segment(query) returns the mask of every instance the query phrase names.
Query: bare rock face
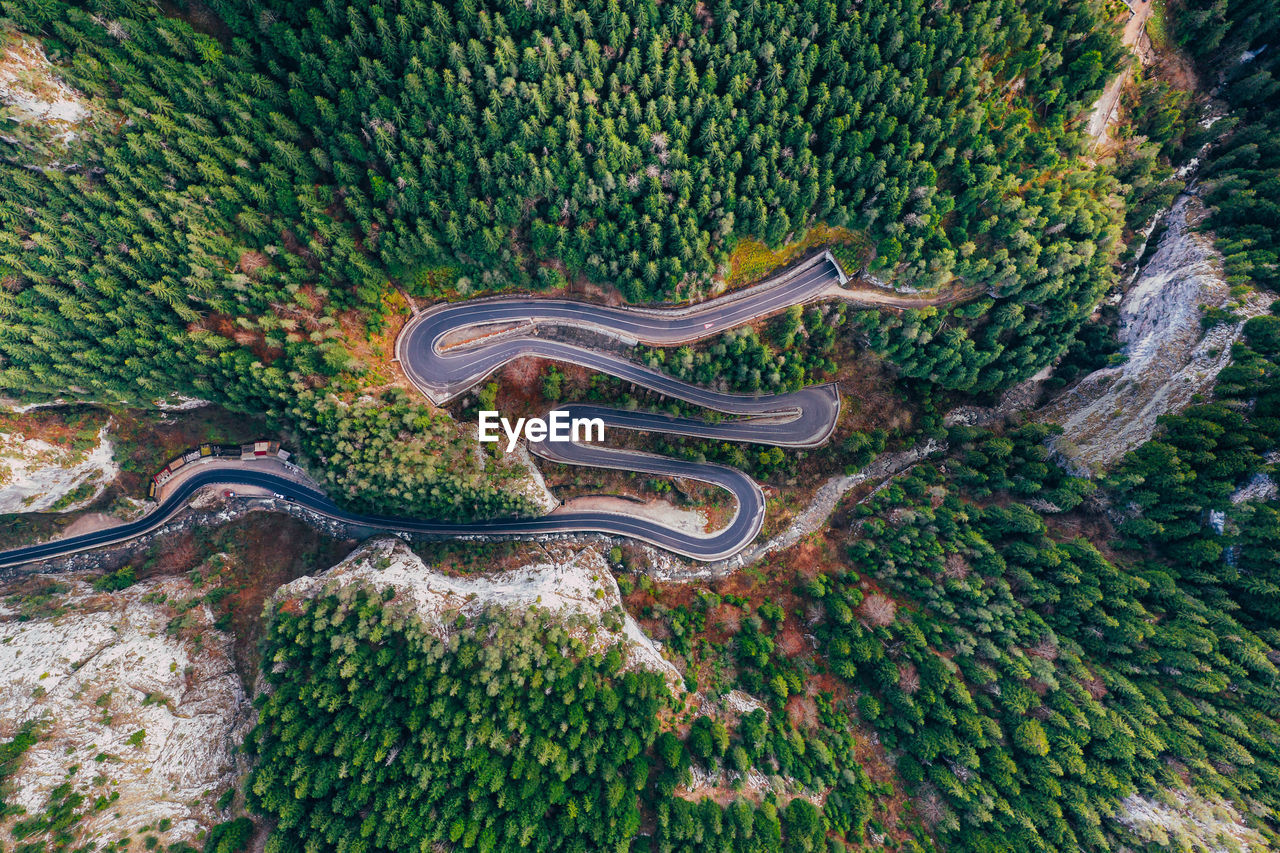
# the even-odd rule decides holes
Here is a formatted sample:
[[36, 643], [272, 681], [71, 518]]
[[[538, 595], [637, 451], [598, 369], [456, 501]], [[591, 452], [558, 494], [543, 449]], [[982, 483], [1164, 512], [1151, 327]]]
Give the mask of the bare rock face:
[[548, 544], [549, 560], [510, 571], [474, 577], [449, 576], [430, 567], [402, 541], [392, 536], [369, 540], [334, 568], [318, 575], [302, 577], [280, 588], [272, 600], [314, 597], [353, 583], [367, 583], [377, 588], [392, 587], [415, 602], [415, 610], [429, 631], [442, 639], [450, 635], [459, 618], [468, 619], [492, 607], [520, 609], [539, 607], [564, 616], [584, 615], [596, 628], [591, 636], [582, 637], [589, 647], [600, 649], [624, 640], [628, 654], [628, 665], [651, 669], [664, 675], [676, 690], [682, 689], [682, 681], [675, 667], [662, 656], [656, 644], [622, 607], [620, 592], [603, 555], [594, 547], [576, 549]]
[[114, 451], [105, 426], [98, 433], [96, 446], [86, 452], [78, 452], [38, 437], [12, 432], [0, 432], [0, 513], [49, 511], [72, 511], [91, 503], [120, 472], [114, 460]]
[[1161, 790], [1153, 798], [1134, 794], [1121, 801], [1122, 812], [1115, 818], [1141, 841], [1175, 849], [1203, 851], [1207, 853], [1260, 853], [1271, 849], [1264, 837], [1246, 825], [1242, 816], [1233, 805], [1220, 799], [1203, 797], [1193, 792]]
[[[1075, 473], [1087, 475], [1106, 467], [1150, 438], [1160, 415], [1185, 408], [1197, 394], [1208, 396], [1220, 371], [1230, 362], [1230, 347], [1240, 336], [1243, 323], [1219, 324], [1206, 332], [1201, 326], [1202, 306], [1222, 308], [1232, 299], [1210, 236], [1190, 230], [1200, 202], [1183, 194], [1169, 212], [1169, 226], [1156, 252], [1120, 304], [1120, 338], [1129, 359], [1124, 364], [1096, 371], [1036, 413], [1036, 419], [1061, 423], [1065, 433], [1055, 441], [1055, 450]], [[1265, 312], [1264, 300], [1255, 297], [1234, 311], [1245, 317]]]
[[33, 611], [27, 594], [22, 615], [7, 607], [0, 611], [0, 738], [10, 739], [24, 722], [37, 720], [40, 739], [27, 752], [13, 779], [8, 804], [22, 807], [26, 813], [0, 822], [0, 842], [9, 850], [12, 824], [44, 812], [55, 788], [67, 781], [84, 798], [71, 829], [79, 844], [95, 840], [100, 844], [144, 830], [167, 843], [186, 841], [194, 845], [210, 826], [227, 818], [215, 805], [218, 796], [233, 786], [243, 770], [237, 751], [249, 723], [251, 710], [232, 662], [232, 638], [213, 627], [211, 613], [184, 578], [140, 583], [117, 593], [97, 593], [86, 582], [60, 577], [49, 598]]
[[42, 125], [50, 129], [58, 140], [65, 144], [75, 138], [81, 124], [90, 118], [91, 110], [86, 98], [63, 82], [48, 59], [40, 42], [25, 35], [6, 33], [6, 44], [0, 52], [0, 100], [7, 118], [14, 121]]

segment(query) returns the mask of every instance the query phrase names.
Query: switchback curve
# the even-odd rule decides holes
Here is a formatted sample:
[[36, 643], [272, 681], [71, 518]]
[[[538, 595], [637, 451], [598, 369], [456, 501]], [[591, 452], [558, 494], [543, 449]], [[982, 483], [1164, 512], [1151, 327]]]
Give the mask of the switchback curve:
[[[834, 430], [841, 403], [834, 383], [778, 395], [742, 395], [719, 392], [689, 384], [614, 355], [536, 336], [538, 323], [586, 328], [632, 341], [669, 347], [698, 340], [795, 305], [823, 298], [847, 279], [832, 257], [826, 253], [765, 284], [686, 309], [613, 308], [563, 300], [505, 297], [439, 306], [414, 317], [397, 340], [397, 355], [408, 377], [432, 401], [443, 404], [508, 362], [526, 356], [550, 358], [605, 372], [670, 397], [737, 417], [721, 422], [579, 404], [562, 407], [571, 417], [600, 417], [607, 427], [799, 448], [823, 445]], [[444, 538], [477, 535], [551, 535], [588, 532], [631, 537], [697, 560], [712, 561], [730, 557], [756, 538], [765, 517], [765, 499], [760, 487], [745, 473], [723, 465], [677, 460], [634, 451], [567, 442], [531, 444], [531, 451], [552, 461], [694, 479], [727, 489], [737, 500], [737, 510], [729, 525], [710, 535], [694, 535], [649, 520], [616, 513], [575, 511], [562, 508], [537, 518], [454, 523], [359, 515], [340, 508], [324, 494], [278, 475], [251, 470], [210, 468], [188, 478], [153, 511], [139, 520], [109, 529], [0, 553], [0, 568], [61, 556], [125, 541], [163, 527], [200, 488], [211, 485], [239, 485], [263, 488], [324, 517], [372, 529]], [[451, 332], [494, 325], [516, 326], [515, 333], [502, 333], [450, 348], [441, 344]]]

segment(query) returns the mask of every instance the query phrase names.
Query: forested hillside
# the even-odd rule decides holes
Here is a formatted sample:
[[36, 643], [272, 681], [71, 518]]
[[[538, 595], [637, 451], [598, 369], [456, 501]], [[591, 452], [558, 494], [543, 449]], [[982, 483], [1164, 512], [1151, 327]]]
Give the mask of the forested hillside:
[[531, 621], [504, 626], [501, 619], [478, 637], [466, 635], [446, 643], [427, 634], [412, 612], [372, 590], [350, 588], [307, 604], [298, 614], [277, 614], [268, 643], [274, 689], [262, 702], [262, 720], [250, 744], [258, 759], [250, 786], [252, 806], [281, 819], [272, 850], [347, 849], [354, 843], [365, 849], [405, 850], [442, 842], [488, 850], [614, 849], [639, 826], [635, 791], [644, 786], [650, 766], [644, 751], [651, 746], [667, 690], [659, 674], [620, 674], [620, 650], [585, 660], [581, 642], [572, 642], [562, 626]]
[[741, 798], [725, 809], [708, 799], [694, 805], [673, 793], [690, 778], [691, 765], [773, 766], [774, 761], [814, 786], [835, 787], [830, 801], [841, 804], [835, 831], [861, 838], [868, 802], [866, 777], [846, 760], [848, 741], [810, 740], [790, 725], [771, 724], [762, 710], [744, 719], [733, 738], [724, 726], [703, 715], [691, 725], [687, 744], [659, 723], [677, 709], [663, 677], [648, 671], [623, 671], [623, 646], [592, 655], [580, 636], [591, 626], [559, 624], [545, 614], [523, 617], [496, 609], [447, 641], [431, 635], [393, 586], [379, 590], [354, 586], [276, 610], [266, 646], [272, 690], [258, 700], [262, 715], [249, 743], [257, 764], [248, 784], [250, 806], [279, 820], [266, 849], [273, 851], [325, 849], [400, 850], [440, 845], [487, 851], [734, 849], [763, 851], [820, 850], [827, 827], [813, 803], [802, 797], [757, 806]]
[[1220, 95], [1232, 111], [1223, 120], [1228, 136], [1216, 149], [1204, 174], [1205, 200], [1215, 208], [1211, 220], [1233, 284], [1253, 281], [1272, 290], [1280, 290], [1280, 246], [1277, 242], [1276, 222], [1280, 221], [1280, 145], [1275, 132], [1280, 123], [1280, 54], [1277, 48], [1280, 26], [1274, 5], [1266, 0], [1219, 0], [1193, 3], [1179, 25], [1178, 37], [1214, 82], [1222, 82]]
[[[1261, 826], [1274, 840], [1280, 765], [1277, 744], [1275, 632], [1253, 633], [1254, 619], [1233, 617], [1250, 595], [1171, 557], [1168, 561], [1135, 554], [1109, 558], [1084, 538], [1064, 539], [1046, 508], [1069, 509], [1062, 486], [1050, 488], [1035, 432], [966, 442], [957, 491], [932, 469], [917, 471], [867, 507], [862, 539], [851, 548], [853, 566], [919, 607], [872, 631], [847, 616], [864, 596], [843, 580], [830, 602], [839, 621], [830, 636], [831, 664], [883, 698], [878, 722], [887, 744], [905, 752], [897, 766], [949, 850], [1117, 850], [1128, 835], [1119, 822], [1130, 796], [1193, 786], [1192, 798], [1223, 796], [1261, 817]], [[1042, 507], [963, 499], [991, 492], [1008, 493]]]
[[[1081, 122], [1122, 60], [1115, 29], [1123, 10], [1098, 0], [367, 0], [5, 0], [4, 31], [40, 41], [57, 74], [84, 97], [88, 118], [62, 136], [5, 114], [0, 164], [0, 395], [142, 407], [175, 391], [261, 415], [289, 434], [330, 496], [359, 511], [469, 520], [532, 510], [509, 486], [526, 472], [481, 454], [459, 420], [515, 391], [525, 412], [576, 393], [596, 403], [681, 408], [585, 370], [530, 361], [441, 410], [399, 388], [388, 350], [409, 306], [506, 290], [568, 290], [644, 304], [697, 299], [742, 276], [734, 248], [791, 258], [836, 238], [866, 286], [920, 290], [914, 311], [813, 304], [675, 351], [632, 349], [632, 358], [692, 383], [743, 393], [773, 393], [840, 377], [846, 394], [838, 438], [817, 452], [629, 435], [637, 448], [732, 464], [769, 483], [763, 540], [813, 522], [784, 547], [718, 575], [659, 559], [627, 542], [452, 543], [453, 552], [418, 543], [439, 572], [487, 572], [523, 553], [550, 560], [591, 548], [616, 576], [626, 610], [598, 608], [610, 633], [643, 627], [670, 668], [643, 670], [628, 644], [602, 645], [589, 619], [468, 600], [469, 612], [437, 611], [394, 582], [311, 587], [316, 597], [268, 597], [283, 572], [259, 556], [292, 547], [272, 529], [242, 550], [192, 529], [180, 550], [211, 556], [168, 564], [163, 537], [100, 578], [99, 595], [149, 572], [183, 571], [196, 586], [233, 556], [244, 577], [175, 607], [171, 631], [198, 605], [236, 634], [237, 666], [262, 677], [243, 778], [216, 801], [232, 822], [208, 832], [206, 850], [319, 851], [543, 851], [641, 853], [1176, 853], [1276, 849], [1280, 834], [1280, 302], [1180, 310], [1189, 327], [1223, 331], [1200, 396], [1095, 481], [1070, 475], [1050, 452], [1059, 429], [1024, 416], [948, 427], [947, 410], [1033, 374], [1065, 353], [1049, 391], [1126, 357], [1109, 311], [1080, 331], [1157, 214], [1194, 178], [1235, 292], [1280, 287], [1280, 98], [1278, 18], [1268, 0], [1188, 0], [1159, 7], [1226, 116], [1200, 128], [1207, 92], [1185, 92], [1144, 71], [1126, 91], [1110, 148], [1082, 139]], [[35, 853], [41, 832], [72, 849], [71, 800], [40, 816], [0, 804]], [[33, 736], [30, 726], [0, 745], [0, 796]], [[614, 501], [639, 475], [608, 471], [597, 490]], [[17, 620], [43, 599], [19, 592], [5, 599]], [[297, 558], [296, 576], [350, 540]], [[1176, 170], [1214, 136], [1199, 173]]]
[[[622, 578], [630, 609], [662, 635], [702, 708], [673, 698], [658, 675], [622, 671], [623, 649], [593, 655], [555, 624], [493, 611], [446, 642], [431, 636], [396, 589], [345, 588], [309, 601], [277, 603], [264, 654], [273, 664], [252, 746], [258, 761], [249, 786], [252, 807], [280, 821], [266, 849], [396, 849], [434, 842], [478, 850], [793, 851], [1166, 851], [1267, 848], [1280, 840], [1280, 730], [1278, 701], [1280, 524], [1273, 497], [1237, 494], [1275, 464], [1267, 461], [1280, 443], [1280, 317], [1252, 319], [1213, 400], [1165, 420], [1163, 433], [1131, 455], [1101, 485], [1070, 476], [1051, 460], [1044, 440], [1057, 428], [1035, 424], [999, 433], [952, 427], [947, 457], [919, 466], [852, 508], [850, 524], [832, 526], [823, 542], [700, 588]], [[716, 700], [735, 689], [760, 697], [765, 707], [733, 710]]]
[[377, 319], [393, 282], [420, 294], [442, 280], [467, 289], [554, 285], [573, 275], [619, 286], [633, 300], [665, 299], [697, 289], [741, 236], [761, 236], [774, 245], [816, 221], [867, 230], [876, 244], [873, 268], [906, 284], [937, 286], [954, 277], [991, 293], [948, 322], [949, 311], [912, 313], [885, 326], [868, 316], [875, 343], [913, 374], [956, 387], [993, 387], [1033, 371], [1060, 349], [1108, 280], [1116, 220], [1106, 177], [1075, 166], [1072, 125], [1118, 55], [1099, 5], [1083, 0], [1060, 7], [877, 1], [844, 11], [836, 3], [553, 3], [312, 5], [221, 2], [167, 16], [150, 5], [14, 1], [4, 7], [11, 24], [39, 37], [64, 78], [91, 99], [93, 123], [64, 145], [21, 132], [7, 141], [0, 187], [4, 231], [0, 389], [26, 395], [80, 395], [144, 401], [175, 390], [279, 414], [295, 391], [362, 370], [343, 337]]

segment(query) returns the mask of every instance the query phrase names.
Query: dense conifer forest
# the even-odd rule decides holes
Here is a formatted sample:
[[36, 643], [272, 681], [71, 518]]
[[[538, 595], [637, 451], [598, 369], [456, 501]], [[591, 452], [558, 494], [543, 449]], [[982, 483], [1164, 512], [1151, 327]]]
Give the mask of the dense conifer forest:
[[[393, 591], [349, 587], [276, 612], [266, 647], [274, 688], [260, 703], [250, 803], [282, 821], [268, 849], [298, 849], [303, 837], [326, 848], [387, 849], [444, 837], [463, 848], [799, 851], [879, 849], [889, 793], [852, 760], [858, 739], [875, 730], [915, 816], [898, 828], [899, 850], [1183, 850], [1208, 836], [1123, 822], [1133, 797], [1236, 804], [1261, 839], [1280, 840], [1279, 672], [1280, 519], [1272, 502], [1230, 499], [1240, 485], [1275, 466], [1264, 457], [1280, 445], [1280, 317], [1250, 320], [1213, 400], [1166, 419], [1158, 437], [1130, 454], [1100, 485], [1069, 475], [1050, 459], [1044, 440], [1058, 428], [1034, 424], [998, 434], [970, 427], [951, 428], [947, 457], [918, 467], [857, 507], [844, 552], [809, 576], [781, 574], [794, 610], [703, 589], [690, 605], [642, 607], [641, 614], [667, 623], [671, 653], [717, 674], [708, 690], [740, 689], [765, 699], [766, 708], [731, 716], [691, 714], [658, 675], [620, 671], [622, 648], [593, 653], [555, 626], [493, 612], [445, 643], [426, 633]], [[770, 793], [719, 802], [675, 795], [693, 772], [764, 773], [779, 780]], [[1105, 548], [1068, 529], [1109, 504], [1126, 518]], [[812, 652], [782, 651], [787, 624], [799, 617], [815, 637]], [[820, 678], [814, 719], [797, 727], [793, 711]], [[741, 612], [725, 639], [709, 640], [712, 621]]]
[[1214, 208], [1211, 222], [1234, 282], [1254, 281], [1273, 290], [1280, 289], [1280, 259], [1275, 224], [1280, 217], [1280, 148], [1274, 131], [1280, 121], [1280, 81], [1275, 80], [1280, 61], [1276, 46], [1280, 25], [1273, 5], [1262, 0], [1220, 0], [1194, 4], [1179, 29], [1179, 38], [1211, 77], [1222, 86], [1219, 94], [1231, 109], [1223, 121], [1227, 123], [1228, 138], [1216, 150], [1204, 177], [1206, 187], [1205, 198]]
[[[634, 301], [665, 300], [699, 292], [738, 239], [754, 235], [776, 245], [816, 222], [862, 230], [872, 240], [871, 269], [904, 284], [970, 288], [981, 296], [961, 308], [863, 316], [874, 344], [913, 375], [958, 388], [993, 388], [1033, 372], [1061, 350], [1110, 279], [1118, 216], [1110, 179], [1077, 163], [1074, 119], [1095, 95], [1119, 52], [1100, 5], [868, 3], [849, 13], [834, 3], [662, 4], [639, 2], [460, 4], [215, 3], [169, 15], [146, 3], [16, 2], [4, 14], [19, 30], [39, 36], [64, 79], [91, 98], [93, 123], [66, 145], [23, 131], [4, 141], [0, 204], [5, 223], [0, 316], [0, 389], [30, 398], [72, 396], [146, 402], [175, 390], [296, 422], [309, 416], [290, 407], [299, 391], [355, 381], [365, 366], [351, 352], [350, 335], [379, 325], [393, 285], [417, 294], [554, 286], [576, 276], [613, 285]], [[448, 483], [469, 502], [470, 485]]]
[[[1211, 400], [1164, 418], [1159, 432], [1097, 483], [1069, 475], [1051, 459], [1045, 442], [1058, 428], [1037, 423], [999, 433], [963, 426], [947, 430], [948, 455], [895, 480], [855, 509], [844, 551], [809, 575], [779, 573], [790, 606], [704, 589], [688, 604], [668, 605], [646, 577], [653, 603], [638, 612], [665, 625], [670, 652], [696, 672], [712, 670], [711, 696], [736, 688], [765, 699], [765, 708], [736, 715], [692, 713], [655, 674], [620, 673], [621, 649], [592, 654], [547, 626], [494, 613], [445, 644], [426, 635], [390, 589], [347, 589], [277, 613], [265, 653], [277, 664], [254, 743], [259, 755], [251, 802], [294, 826], [324, 827], [325, 845], [396, 849], [395, 826], [434, 827], [465, 848], [519, 849], [523, 821], [542, 820], [539, 848], [593, 849], [801, 851], [871, 849], [893, 829], [898, 850], [1179, 851], [1229, 839], [1186, 824], [1150, 825], [1121, 819], [1138, 803], [1168, 803], [1200, 814], [1235, 807], [1258, 845], [1280, 841], [1280, 689], [1280, 519], [1273, 499], [1234, 499], [1238, 488], [1271, 471], [1280, 434], [1280, 315], [1250, 319]], [[508, 785], [487, 786], [495, 800], [472, 795], [484, 778], [538, 778], [509, 736], [474, 733], [462, 721], [485, 725], [496, 700], [523, 749], [537, 749], [548, 721], [544, 697], [565, 690], [581, 698], [551, 703], [567, 753], [556, 752], [562, 784], [526, 785], [522, 818], [507, 807]], [[725, 803], [675, 793], [698, 773], [763, 773], [777, 782], [762, 798], [752, 791]], [[894, 759], [894, 791], [871, 780], [853, 756], [871, 732]], [[615, 794], [591, 795], [611, 778], [632, 784], [604, 819], [577, 824], [572, 818]], [[332, 797], [333, 774], [353, 777], [371, 759], [380, 769], [360, 776], [361, 807]], [[1108, 542], [1069, 532], [1104, 511], [1123, 519]], [[812, 651], [784, 650], [787, 626], [798, 620], [814, 635]], [[425, 768], [422, 795], [400, 795], [408, 759]], [[885, 814], [895, 795], [909, 798], [911, 817], [892, 827]], [[436, 759], [456, 747], [466, 773], [444, 772]], [[795, 702], [815, 701], [813, 720], [796, 725]], [[271, 849], [295, 849], [291, 831], [277, 831]], [[429, 750], [420, 760], [403, 757], [411, 742]], [[375, 802], [398, 804], [374, 824]]]
[[[345, 4], [332, 0], [5, 0], [6, 31], [39, 40], [58, 73], [88, 99], [93, 116], [69, 139], [13, 122], [0, 141], [0, 393], [27, 401], [63, 399], [145, 407], [174, 391], [265, 416], [290, 435], [328, 493], [355, 510], [465, 520], [534, 511], [449, 412], [413, 399], [369, 364], [405, 302], [599, 286], [634, 304], [674, 303], [710, 294], [745, 239], [779, 250], [817, 226], [839, 236], [850, 274], [938, 304], [892, 312], [821, 303], [675, 351], [635, 349], [634, 358], [690, 382], [740, 393], [776, 393], [836, 377], [846, 351], [871, 351], [911, 428], [849, 427], [804, 470], [853, 475], [882, 453], [935, 442], [945, 449], [841, 503], [827, 528], [790, 550], [716, 579], [674, 585], [631, 570], [621, 544], [608, 552], [628, 609], [684, 674], [683, 686], [637, 665], [617, 636], [626, 614], [614, 608], [599, 623], [496, 608], [430, 628], [390, 583], [325, 587], [315, 598], [268, 600], [245, 784], [228, 795], [239, 817], [210, 831], [205, 850], [243, 850], [257, 831], [268, 852], [434, 850], [698, 853], [1190, 851], [1280, 846], [1280, 502], [1264, 486], [1280, 478], [1280, 301], [1243, 323], [1213, 389], [1160, 421], [1152, 437], [1092, 481], [1070, 474], [1049, 449], [1060, 428], [1019, 417], [984, 429], [943, 421], [953, 404], [981, 401], [1056, 362], [1051, 391], [1124, 357], [1104, 297], [1144, 242], [1138, 236], [1187, 184], [1177, 167], [1202, 156], [1195, 186], [1236, 294], [1280, 288], [1280, 31], [1269, 0], [1183, 0], [1167, 26], [1224, 115], [1200, 122], [1208, 98], [1139, 74], [1127, 90], [1118, 156], [1095, 159], [1082, 130], [1090, 108], [1122, 62], [1115, 3], [996, 0], [379, 0]], [[18, 850], [70, 849], [78, 796], [69, 783], [40, 816], [12, 811], [8, 781], [42, 731], [32, 724], [0, 745], [0, 810], [30, 836], [62, 831], [51, 848], [30, 840]], [[780, 449], [647, 437], [645, 449], [733, 464], [776, 487], [806, 461]], [[1133, 817], [1160, 810], [1229, 816], [1238, 837]], [[569, 378], [540, 365], [531, 399], [558, 403]], [[598, 377], [586, 399], [658, 406]], [[497, 379], [474, 394], [488, 406], [500, 391]], [[1205, 325], [1244, 321], [1216, 308]], [[770, 513], [794, 497], [770, 488]]]

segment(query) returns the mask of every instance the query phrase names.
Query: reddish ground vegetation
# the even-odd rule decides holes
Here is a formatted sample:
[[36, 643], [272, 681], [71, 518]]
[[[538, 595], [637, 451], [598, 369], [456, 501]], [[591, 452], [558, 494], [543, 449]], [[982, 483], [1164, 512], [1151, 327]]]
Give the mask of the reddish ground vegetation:
[[183, 573], [195, 567], [202, 558], [201, 548], [192, 532], [184, 531], [166, 539], [162, 548], [155, 548], [155, 563], [139, 576], [146, 577], [154, 575], [166, 575]]
[[256, 278], [255, 273], [259, 270], [269, 265], [269, 259], [261, 253], [256, 251], [244, 251], [239, 258], [237, 266], [240, 271], [252, 278]]
[[625, 300], [621, 292], [617, 288], [610, 285], [592, 282], [580, 275], [570, 281], [564, 292], [565, 297], [610, 306], [618, 306], [624, 304]]
[[283, 354], [282, 348], [267, 345], [264, 335], [261, 331], [246, 329], [236, 324], [235, 319], [229, 315], [211, 312], [200, 322], [191, 326], [188, 331], [193, 331], [198, 328], [204, 328], [251, 350], [257, 358], [265, 364], [269, 365]]
[[180, 453], [197, 447], [204, 442], [238, 444], [258, 439], [281, 438], [269, 430], [264, 419], [226, 410], [216, 406], [205, 406], [195, 409], [165, 413], [132, 409], [113, 411], [112, 441], [116, 444], [116, 458], [122, 470], [115, 484], [123, 494], [138, 498], [146, 498], [149, 479]]
[[381, 316], [381, 328], [374, 332], [368, 324], [366, 312], [353, 309], [338, 316], [343, 345], [364, 371], [360, 378], [363, 393], [374, 394], [393, 387], [411, 392], [414, 399], [426, 405], [431, 405], [409, 380], [395, 359], [397, 338], [412, 313], [406, 297], [396, 290], [391, 290], [384, 296]]
[[564, 558], [550, 554], [541, 543], [516, 540], [491, 542], [469, 542], [447, 541], [428, 543], [419, 543], [412, 546], [415, 553], [434, 569], [447, 574], [460, 575], [480, 573], [489, 574], [513, 570], [538, 562], [561, 562]]
[[[720, 646], [732, 642], [738, 623], [767, 600], [778, 605], [785, 616], [775, 636], [779, 652], [802, 662], [806, 670], [804, 693], [790, 696], [784, 708], [789, 720], [800, 729], [819, 725], [817, 696], [826, 694], [838, 707], [853, 709], [857, 695], [850, 685], [827, 670], [808, 635], [813, 634], [813, 621], [822, 617], [822, 605], [803, 594], [803, 587], [819, 574], [839, 566], [846, 535], [829, 529], [755, 565], [704, 585], [693, 583], [646, 583], [646, 588], [637, 587], [625, 599], [626, 609], [636, 616], [660, 604], [667, 608], [694, 607], [700, 591], [705, 589], [723, 597], [740, 596], [748, 601], [744, 608], [723, 601], [707, 613], [705, 630], [692, 640], [694, 664], [700, 675], [698, 689], [710, 687], [712, 667], [704, 665], [699, 639]], [[909, 836], [904, 827], [916, 823], [914, 803], [904, 792], [892, 761], [872, 728], [859, 723], [854, 732], [854, 760], [861, 765], [880, 792], [875, 795], [877, 819], [889, 837], [901, 843]], [[727, 802], [736, 794], [725, 785], [702, 786], [689, 793]], [[641, 619], [643, 626], [661, 640], [667, 632], [666, 618]], [[864, 592], [895, 604], [872, 582], [863, 583]], [[908, 687], [917, 675], [909, 671], [901, 674]], [[746, 790], [737, 796], [751, 796]]]
[[[1057, 514], [1046, 514], [1042, 516], [1049, 530], [1050, 536], [1057, 541], [1064, 542], [1082, 538], [1088, 540], [1109, 562], [1120, 564], [1127, 562], [1130, 558], [1120, 554], [1110, 547], [1110, 543], [1116, 540], [1117, 534], [1105, 512], [1092, 510], [1086, 511], [1075, 510], [1070, 512]], [[1088, 506], [1087, 502], [1082, 507]]]
[[97, 434], [107, 421], [107, 413], [95, 408], [86, 406], [61, 407], [36, 409], [21, 413], [0, 411], [0, 433], [19, 434], [28, 439], [37, 439], [74, 451], [88, 451], [97, 445]]
[[776, 637], [777, 647], [780, 652], [788, 657], [794, 658], [803, 654], [810, 648], [798, 626], [789, 619], [784, 624]]
[[281, 585], [306, 574], [328, 568], [346, 556], [357, 545], [353, 540], [339, 541], [326, 536], [300, 520], [274, 513], [253, 512], [214, 530], [201, 530], [176, 541], [166, 539], [152, 547], [152, 564], [143, 574], [192, 572], [191, 576], [214, 604], [214, 611], [226, 621], [235, 638], [234, 649], [237, 669], [245, 685], [252, 686], [257, 675], [259, 642], [263, 632], [263, 604]]

